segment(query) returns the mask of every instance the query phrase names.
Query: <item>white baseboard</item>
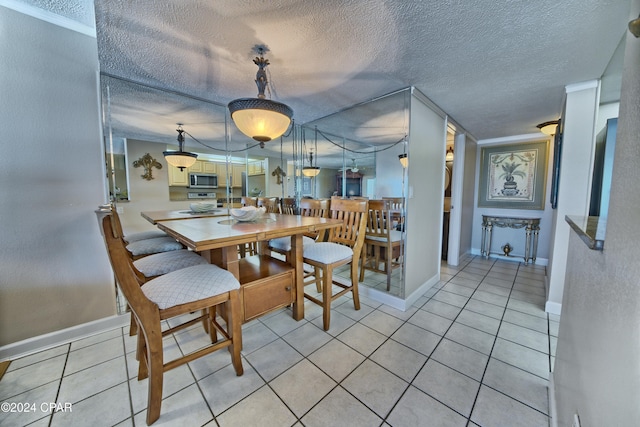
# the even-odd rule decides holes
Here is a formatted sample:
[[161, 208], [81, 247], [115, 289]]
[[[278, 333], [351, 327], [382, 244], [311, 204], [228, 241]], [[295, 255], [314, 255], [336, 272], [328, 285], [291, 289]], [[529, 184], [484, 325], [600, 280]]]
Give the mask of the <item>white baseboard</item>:
[[99, 333], [128, 325], [130, 321], [129, 314], [108, 317], [57, 331], [38, 336], [0, 347], [0, 361], [13, 360], [31, 354], [51, 348]]
[[555, 390], [553, 372], [549, 372], [548, 391], [548, 397], [550, 424], [549, 422], [550, 427], [558, 427], [557, 416], [557, 412], [555, 396]]
[[548, 313], [560, 316], [561, 312], [562, 305], [563, 304], [550, 301], [547, 301], [545, 305], [545, 312]]
[[376, 301], [402, 311], [407, 311], [419, 298], [439, 281], [439, 275], [436, 275], [427, 281], [405, 299], [404, 299], [376, 289], [361, 285], [359, 287], [359, 292], [363, 295]]

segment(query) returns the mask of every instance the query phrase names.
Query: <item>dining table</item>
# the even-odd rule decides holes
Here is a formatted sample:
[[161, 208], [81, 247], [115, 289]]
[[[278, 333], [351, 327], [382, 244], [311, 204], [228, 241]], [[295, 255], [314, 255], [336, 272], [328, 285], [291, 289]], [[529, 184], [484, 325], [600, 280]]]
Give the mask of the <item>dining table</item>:
[[[300, 320], [304, 318], [304, 276], [302, 238], [304, 233], [324, 231], [342, 226], [342, 221], [337, 219], [280, 214], [275, 213], [265, 214], [253, 221], [239, 221], [231, 216], [212, 216], [188, 218], [164, 218], [148, 212], [141, 212], [142, 216], [155, 223], [157, 227], [176, 239], [188, 248], [200, 254], [210, 262], [228, 270], [239, 280], [241, 287], [241, 306], [243, 323], [279, 308], [291, 305], [293, 319]], [[287, 236], [291, 238], [291, 254], [283, 260], [271, 256], [268, 246], [268, 240]], [[241, 258], [237, 247], [255, 242], [260, 246], [258, 254]]]
[[200, 211], [200, 212], [187, 209], [177, 210], [169, 210], [147, 211], [141, 212], [141, 216], [151, 223], [155, 225], [160, 221], [187, 219], [206, 217], [224, 216], [229, 215], [228, 209], [224, 208], [219, 208], [208, 211]]

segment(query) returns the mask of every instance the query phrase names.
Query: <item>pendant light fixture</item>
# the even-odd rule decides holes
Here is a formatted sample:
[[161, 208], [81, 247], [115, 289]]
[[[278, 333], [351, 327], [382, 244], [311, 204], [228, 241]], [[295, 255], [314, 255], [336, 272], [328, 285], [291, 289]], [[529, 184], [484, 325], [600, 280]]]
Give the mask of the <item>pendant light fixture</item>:
[[242, 133], [259, 142], [261, 147], [264, 147], [264, 143], [283, 135], [289, 127], [293, 114], [293, 110], [285, 104], [266, 99], [265, 92], [268, 83], [265, 68], [269, 65], [269, 61], [262, 56], [267, 50], [266, 46], [258, 46], [254, 49], [260, 55], [252, 61], [259, 67], [255, 80], [258, 90], [258, 98], [242, 98], [231, 101], [228, 106], [232, 119]]
[[403, 168], [407, 168], [408, 164], [408, 158], [407, 153], [403, 153], [398, 156], [400, 162]]
[[450, 146], [447, 150], [445, 158], [445, 161], [450, 162], [454, 160], [454, 151], [452, 146]]
[[555, 121], [548, 121], [537, 125], [536, 127], [540, 129], [541, 132], [547, 135], [555, 135], [557, 126], [558, 126], [559, 121], [557, 120], [553, 120]]
[[[309, 160], [309, 166], [303, 167], [302, 174], [308, 177], [313, 177], [317, 176], [320, 172], [320, 168], [319, 168], [316, 163], [316, 166], [313, 165], [313, 148], [310, 149]], [[317, 153], [317, 128], [316, 126], [315, 133], [315, 145], [316, 155]], [[316, 162], [317, 164], [317, 160], [316, 158]]]
[[177, 128], [178, 136], [179, 147], [178, 151], [164, 151], [163, 154], [168, 164], [179, 168], [181, 171], [191, 166], [195, 163], [197, 158], [197, 154], [183, 151], [184, 137], [185, 132], [182, 127], [182, 124], [178, 124], [178, 130]]

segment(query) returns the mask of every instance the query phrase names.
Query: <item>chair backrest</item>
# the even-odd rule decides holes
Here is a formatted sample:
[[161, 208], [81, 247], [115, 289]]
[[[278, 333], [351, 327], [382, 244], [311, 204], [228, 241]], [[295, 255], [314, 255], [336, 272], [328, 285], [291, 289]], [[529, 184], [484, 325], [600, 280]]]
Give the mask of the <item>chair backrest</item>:
[[368, 207], [366, 234], [367, 237], [384, 238], [388, 240], [392, 224], [389, 211], [390, 207], [390, 201], [382, 199], [384, 200], [369, 200]]
[[257, 207], [265, 207], [267, 213], [280, 213], [279, 198], [275, 197], [268, 198], [266, 197], [257, 197]]
[[243, 196], [241, 198], [241, 204], [243, 207], [246, 206], [257, 206], [257, 197], [253, 197]]
[[368, 200], [332, 199], [330, 208], [331, 218], [343, 220], [342, 226], [330, 229], [328, 241], [345, 245], [352, 247], [354, 252], [354, 258], [359, 257], [364, 241], [366, 230], [368, 207]]
[[382, 197], [382, 200], [388, 201], [389, 203], [389, 209], [396, 209], [400, 210], [404, 209], [405, 198], [401, 197]]
[[329, 215], [330, 200], [326, 199], [300, 199], [300, 215], [304, 216], [315, 217], [327, 218]]
[[297, 215], [298, 214], [298, 210], [295, 198], [282, 198], [281, 210], [283, 214], [293, 215]]
[[118, 283], [131, 309], [139, 321], [143, 323], [142, 328], [151, 314], [159, 316], [158, 311], [158, 306], [150, 301], [143, 293], [137, 277], [136, 270], [132, 263], [124, 244], [123, 239], [114, 234], [113, 214], [103, 211], [98, 213], [98, 219], [101, 231], [104, 238], [111, 265]]

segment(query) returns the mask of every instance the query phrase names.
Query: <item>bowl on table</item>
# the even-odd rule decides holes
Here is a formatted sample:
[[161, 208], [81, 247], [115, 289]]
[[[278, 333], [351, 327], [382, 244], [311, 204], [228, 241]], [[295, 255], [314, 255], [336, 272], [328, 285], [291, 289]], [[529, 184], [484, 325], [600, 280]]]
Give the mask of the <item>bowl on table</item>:
[[235, 220], [243, 222], [252, 221], [258, 218], [264, 214], [266, 210], [264, 207], [257, 208], [253, 206], [246, 206], [244, 207], [230, 210], [230, 214]]
[[191, 203], [190, 206], [191, 211], [197, 213], [209, 212], [214, 210], [216, 206], [212, 203], [200, 202], [196, 202], [198, 203]]

